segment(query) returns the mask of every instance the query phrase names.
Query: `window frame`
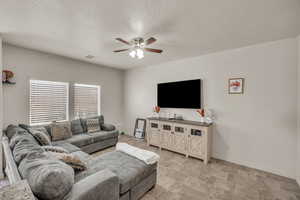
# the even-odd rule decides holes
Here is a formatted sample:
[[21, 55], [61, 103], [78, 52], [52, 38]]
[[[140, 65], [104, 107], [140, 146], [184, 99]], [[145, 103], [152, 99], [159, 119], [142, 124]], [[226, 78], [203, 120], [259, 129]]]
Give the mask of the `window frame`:
[[50, 81], [48, 80], [30, 79], [29, 82], [29, 125], [32, 126], [47, 125], [52, 123], [52, 121], [50, 122], [32, 123], [31, 120], [31, 114], [32, 110], [31, 108], [32, 102], [31, 104], [32, 92], [32, 88], [31, 86], [33, 82], [41, 82], [54, 84], [59, 85], [64, 85], [66, 88], [66, 114], [65, 112], [66, 119], [57, 121], [60, 122], [69, 121], [69, 112], [70, 96], [69, 89], [70, 85], [69, 82]]

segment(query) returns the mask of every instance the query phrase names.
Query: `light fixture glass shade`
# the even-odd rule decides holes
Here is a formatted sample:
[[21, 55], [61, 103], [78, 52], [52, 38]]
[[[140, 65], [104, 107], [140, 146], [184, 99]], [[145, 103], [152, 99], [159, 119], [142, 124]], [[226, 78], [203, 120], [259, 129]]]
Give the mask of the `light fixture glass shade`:
[[137, 51], [133, 50], [128, 54], [133, 58], [135, 58], [136, 54], [136, 52]]
[[144, 57], [144, 53], [142, 49], [138, 49], [136, 50], [136, 54], [138, 58], [138, 59], [142, 59]]

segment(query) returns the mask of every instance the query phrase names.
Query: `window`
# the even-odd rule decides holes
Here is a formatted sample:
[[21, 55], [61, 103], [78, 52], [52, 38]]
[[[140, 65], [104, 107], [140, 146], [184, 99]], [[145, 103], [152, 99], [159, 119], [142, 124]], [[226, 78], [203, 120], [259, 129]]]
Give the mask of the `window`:
[[53, 121], [61, 121], [69, 119], [68, 113], [69, 87], [69, 83], [59, 82], [46, 81], [36, 80], [30, 80], [30, 124], [33, 125], [49, 123]]
[[95, 85], [75, 84], [74, 85], [74, 114], [75, 118], [84, 118], [86, 117], [100, 115], [100, 86]]

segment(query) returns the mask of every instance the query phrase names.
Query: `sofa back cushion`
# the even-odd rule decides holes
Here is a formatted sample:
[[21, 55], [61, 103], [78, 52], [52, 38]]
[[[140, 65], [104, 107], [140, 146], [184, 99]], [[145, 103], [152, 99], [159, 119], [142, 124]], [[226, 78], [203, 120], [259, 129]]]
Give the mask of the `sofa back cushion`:
[[87, 127], [87, 119], [98, 119], [99, 121], [100, 127], [101, 127], [103, 123], [104, 125], [104, 117], [105, 116], [102, 115], [98, 116], [86, 118], [82, 119], [84, 118], [79, 119], [81, 120], [81, 125], [82, 123], [83, 130], [85, 133], [88, 132]]
[[38, 130], [43, 132], [49, 136], [51, 140], [51, 129], [50, 125], [40, 126], [42, 125], [35, 125], [33, 126], [25, 124], [19, 124], [19, 128], [20, 127], [28, 131], [29, 132], [31, 132], [31, 129]]
[[32, 153], [24, 159], [20, 164], [18, 168], [20, 173], [23, 178], [27, 180], [35, 196], [40, 199], [47, 200], [60, 200], [64, 198], [70, 191], [74, 183], [74, 172], [72, 168], [66, 164], [60, 161], [55, 158], [50, 156], [45, 153]]
[[66, 122], [55, 122], [51, 124], [51, 127], [52, 141], [57, 141], [67, 139], [72, 137], [71, 127], [71, 123], [68, 121]]
[[77, 120], [72, 120], [71, 123], [71, 130], [73, 135], [82, 134], [84, 131], [82, 126], [81, 121], [80, 119], [75, 119]]
[[19, 132], [13, 136], [10, 141], [10, 147], [12, 150], [13, 156], [15, 161], [17, 165], [27, 156], [32, 153], [43, 153], [44, 151], [40, 146], [33, 136], [31, 135], [27, 132]]
[[16, 134], [22, 132], [22, 133], [27, 132], [26, 129], [22, 128], [18, 126], [14, 125], [10, 124], [12, 125], [9, 125], [6, 129], [6, 136], [7, 136], [9, 140]]

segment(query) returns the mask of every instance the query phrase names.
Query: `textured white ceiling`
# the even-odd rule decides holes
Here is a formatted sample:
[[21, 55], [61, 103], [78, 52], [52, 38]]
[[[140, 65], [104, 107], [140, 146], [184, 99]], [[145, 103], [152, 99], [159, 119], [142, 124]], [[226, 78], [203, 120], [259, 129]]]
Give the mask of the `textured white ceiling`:
[[[3, 37], [4, 41], [16, 45], [96, 63], [102, 65], [124, 69], [135, 67], [151, 65], [173, 60], [202, 55], [207, 53], [290, 37], [294, 37], [300, 33], [300, 0], [294, 0], [0, 0], [0, 33]], [[150, 47], [164, 49], [163, 54], [146, 53], [144, 59], [138, 60], [130, 58], [127, 53], [112, 53], [113, 50], [126, 47], [113, 39], [116, 37], [121, 37], [127, 40], [137, 36], [147, 37], [154, 36], [159, 40]], [[94, 55], [95, 59], [89, 60], [84, 57], [89, 54]]]

